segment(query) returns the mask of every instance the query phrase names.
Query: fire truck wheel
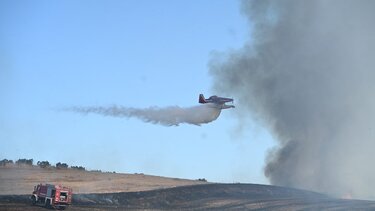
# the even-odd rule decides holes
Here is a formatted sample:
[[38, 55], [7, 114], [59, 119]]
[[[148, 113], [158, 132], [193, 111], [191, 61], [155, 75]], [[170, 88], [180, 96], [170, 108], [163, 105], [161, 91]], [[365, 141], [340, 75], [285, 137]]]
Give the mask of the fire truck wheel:
[[50, 208], [51, 208], [51, 200], [49, 199], [47, 199], [45, 205], [45, 207]]
[[32, 202], [32, 205], [35, 205], [36, 203], [36, 197], [33, 195], [31, 198]]

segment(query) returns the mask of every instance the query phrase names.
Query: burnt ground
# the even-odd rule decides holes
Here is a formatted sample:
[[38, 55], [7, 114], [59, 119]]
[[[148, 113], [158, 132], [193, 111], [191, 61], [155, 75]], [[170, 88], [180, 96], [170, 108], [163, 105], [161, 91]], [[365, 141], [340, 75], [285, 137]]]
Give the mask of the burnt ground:
[[[129, 210], [133, 209], [154, 210], [255, 210], [375, 210], [375, 201], [355, 200], [348, 200], [332, 198], [325, 195], [313, 192], [274, 186], [250, 184], [205, 184], [201, 185], [185, 186], [157, 190], [134, 192], [106, 193], [94, 194], [74, 194], [73, 199], [73, 204], [67, 209], [72, 210]], [[0, 195], [0, 210], [47, 210], [46, 208], [31, 206], [28, 199], [29, 195]]]

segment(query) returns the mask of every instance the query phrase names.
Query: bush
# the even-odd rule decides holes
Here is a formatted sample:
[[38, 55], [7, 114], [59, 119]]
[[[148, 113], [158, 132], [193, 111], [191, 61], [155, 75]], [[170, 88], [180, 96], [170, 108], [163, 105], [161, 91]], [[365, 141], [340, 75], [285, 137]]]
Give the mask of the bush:
[[32, 166], [33, 164], [33, 159], [18, 159], [16, 162], [17, 165], [28, 165]]
[[13, 164], [13, 161], [12, 160], [4, 159], [0, 161], [0, 166], [6, 166], [10, 164]]
[[65, 163], [58, 162], [56, 165], [56, 168], [59, 169], [67, 169], [68, 167], [69, 166]]
[[85, 171], [85, 168], [81, 166], [71, 166], [71, 169], [73, 169]]
[[38, 160], [37, 165], [42, 168], [46, 168], [51, 166], [49, 162], [47, 161], [39, 161]]

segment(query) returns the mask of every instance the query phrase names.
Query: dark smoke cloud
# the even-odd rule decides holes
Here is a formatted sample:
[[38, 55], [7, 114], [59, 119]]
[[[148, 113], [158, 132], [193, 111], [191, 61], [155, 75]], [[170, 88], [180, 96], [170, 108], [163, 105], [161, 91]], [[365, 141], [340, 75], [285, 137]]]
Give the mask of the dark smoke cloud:
[[373, 165], [375, 156], [375, 1], [369, 0], [285, 0], [281, 1], [260, 0], [256, 1], [243, 1], [242, 10], [252, 27], [251, 39], [242, 49], [214, 57], [210, 63], [210, 70], [215, 82], [214, 89], [236, 96], [238, 104], [255, 119], [259, 119], [272, 133], [279, 142], [279, 146], [271, 151], [266, 160], [265, 174], [272, 184], [308, 189], [332, 194], [338, 196], [349, 194], [361, 198], [375, 198], [375, 169]]
[[157, 107], [143, 108], [131, 108], [120, 106], [106, 106], [108, 107], [100, 106], [76, 107], [71, 107], [63, 109], [64, 111], [68, 111], [80, 113], [85, 114], [93, 113], [108, 116], [127, 118], [133, 117], [141, 119], [145, 122], [149, 122], [155, 124], [160, 124], [166, 126], [177, 126], [182, 123], [198, 125], [205, 124], [213, 121], [217, 119], [221, 112], [221, 109], [216, 107], [209, 103], [202, 105], [197, 106], [182, 108], [177, 106], [173, 106], [162, 108]]

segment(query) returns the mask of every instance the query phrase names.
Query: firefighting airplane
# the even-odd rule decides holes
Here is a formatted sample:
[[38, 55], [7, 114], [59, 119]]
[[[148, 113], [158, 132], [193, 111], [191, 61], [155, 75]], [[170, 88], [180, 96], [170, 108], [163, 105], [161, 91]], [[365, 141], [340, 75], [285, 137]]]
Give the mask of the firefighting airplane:
[[203, 94], [200, 94], [199, 97], [199, 103], [203, 104], [207, 103], [211, 103], [217, 106], [221, 109], [235, 108], [235, 106], [233, 105], [227, 105], [224, 103], [231, 102], [233, 103], [234, 100], [231, 98], [217, 97], [219, 96], [214, 95], [205, 100], [205, 98]]

